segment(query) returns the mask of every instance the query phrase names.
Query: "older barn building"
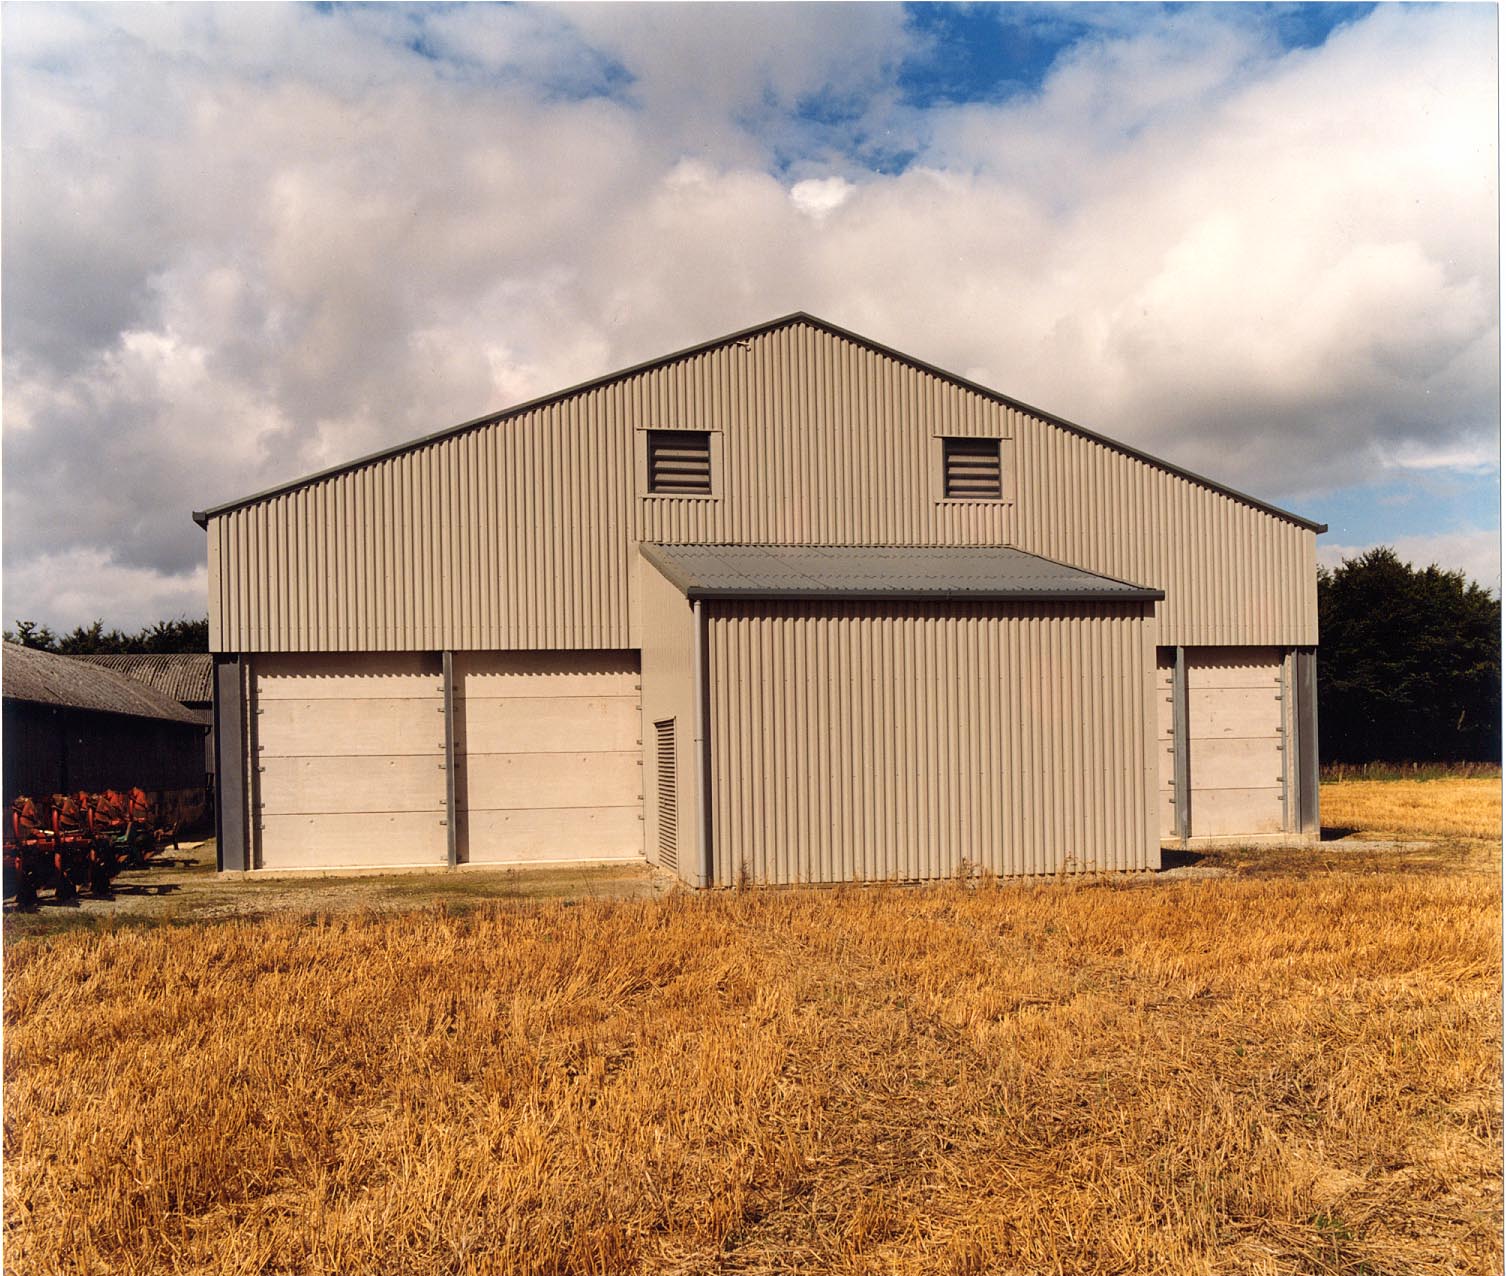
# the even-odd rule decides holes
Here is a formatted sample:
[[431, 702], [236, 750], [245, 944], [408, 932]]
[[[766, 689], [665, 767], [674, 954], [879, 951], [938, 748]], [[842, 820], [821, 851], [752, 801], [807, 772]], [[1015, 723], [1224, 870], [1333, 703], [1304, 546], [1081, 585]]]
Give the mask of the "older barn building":
[[212, 728], [213, 686], [213, 659], [208, 653], [152, 653], [76, 655], [70, 658], [107, 669], [150, 687], [187, 708], [206, 728], [204, 735], [205, 770], [212, 784], [214, 753]]
[[7, 805], [19, 795], [41, 798], [54, 794], [138, 788], [157, 794], [174, 796], [179, 809], [202, 812], [206, 785], [205, 736], [208, 729], [201, 716], [174, 699], [117, 672], [77, 659], [5, 642], [0, 658], [0, 679], [3, 683], [4, 800]]
[[207, 533], [224, 869], [521, 863], [646, 857], [694, 884], [936, 878], [968, 865], [1008, 874], [1158, 867], [1161, 846], [1211, 838], [1315, 835], [1318, 825], [1314, 677], [1317, 525], [812, 317], [798, 313], [195, 515]]

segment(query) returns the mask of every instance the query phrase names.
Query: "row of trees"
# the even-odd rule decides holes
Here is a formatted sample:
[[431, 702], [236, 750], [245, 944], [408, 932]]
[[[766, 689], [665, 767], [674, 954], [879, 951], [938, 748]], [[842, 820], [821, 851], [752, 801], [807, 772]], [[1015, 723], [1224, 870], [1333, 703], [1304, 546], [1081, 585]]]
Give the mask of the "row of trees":
[[[1318, 599], [1321, 643], [1318, 656], [1321, 753], [1325, 761], [1498, 761], [1501, 756], [1501, 601], [1457, 571], [1412, 568], [1383, 546], [1318, 574]], [[46, 627], [24, 620], [4, 638], [27, 646], [69, 655], [189, 652], [208, 651], [208, 621], [179, 619], [151, 624], [135, 634], [104, 630], [102, 620], [59, 637]]]
[[1320, 751], [1324, 760], [1357, 763], [1373, 761], [1499, 761], [1501, 757], [1501, 602], [1487, 590], [1465, 579], [1464, 573], [1431, 566], [1418, 570], [1401, 561], [1391, 549], [1382, 546], [1318, 574], [1319, 625], [1318, 684]]
[[4, 640], [24, 646], [65, 655], [162, 654], [208, 651], [208, 619], [190, 620], [181, 619], [156, 622], [133, 634], [127, 634], [117, 629], [105, 630], [101, 619], [88, 626], [78, 626], [69, 634], [58, 636], [49, 627], [27, 620], [18, 621], [15, 631], [4, 631]]

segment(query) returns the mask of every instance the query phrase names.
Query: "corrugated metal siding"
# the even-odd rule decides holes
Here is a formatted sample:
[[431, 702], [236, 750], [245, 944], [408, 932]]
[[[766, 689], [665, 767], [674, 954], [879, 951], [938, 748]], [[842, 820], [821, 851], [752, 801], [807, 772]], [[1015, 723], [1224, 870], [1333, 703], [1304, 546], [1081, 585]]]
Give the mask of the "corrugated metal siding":
[[[628, 594], [639, 540], [783, 541], [791, 543], [1008, 544], [1010, 507], [1000, 502], [936, 502], [939, 434], [1009, 435], [1019, 414], [927, 374], [806, 326], [794, 325], [581, 393], [564, 402], [427, 445], [209, 519], [212, 649], [217, 650], [385, 650], [631, 647]], [[723, 488], [715, 500], [638, 495], [645, 430], [653, 426], [691, 426], [719, 431]]]
[[717, 885], [731, 885], [744, 870], [755, 881], [777, 882], [936, 878], [952, 874], [962, 862], [1008, 874], [1144, 868], [1160, 862], [1154, 823], [1154, 657], [1147, 607], [1106, 605], [718, 603], [709, 606], [708, 664], [711, 683], [713, 842]]
[[254, 651], [621, 648], [627, 646], [627, 561], [633, 550], [628, 502], [633, 470], [630, 433], [608, 422], [597, 394], [532, 414], [526, 420], [472, 431], [210, 519], [210, 550], [223, 554], [220, 597], [211, 600], [215, 649]]
[[[1010, 545], [1167, 592], [1160, 642], [1309, 645], [1316, 641], [1312, 533], [909, 365], [800, 321], [612, 381], [508, 419], [468, 430], [209, 518], [211, 645], [217, 651], [570, 649], [638, 647], [635, 559], [638, 541], [928, 545]], [[711, 430], [717, 495], [710, 499], [643, 495], [645, 431], [659, 427]], [[1000, 437], [1005, 501], [940, 500], [943, 436]]]
[[1011, 508], [1002, 502], [940, 502], [941, 435], [1012, 438], [1019, 413], [925, 372], [802, 324], [695, 356], [627, 381], [626, 413], [636, 425], [707, 425], [722, 432], [724, 489], [719, 500], [698, 502], [646, 499], [640, 502], [640, 539], [667, 541], [857, 544], [1009, 544]]
[[1167, 597], [1158, 608], [1157, 642], [1166, 645], [1311, 645], [1317, 642], [1315, 533], [1099, 443], [1031, 417], [1023, 417], [1016, 444], [1020, 490], [1017, 547], [1098, 573], [1165, 590]]

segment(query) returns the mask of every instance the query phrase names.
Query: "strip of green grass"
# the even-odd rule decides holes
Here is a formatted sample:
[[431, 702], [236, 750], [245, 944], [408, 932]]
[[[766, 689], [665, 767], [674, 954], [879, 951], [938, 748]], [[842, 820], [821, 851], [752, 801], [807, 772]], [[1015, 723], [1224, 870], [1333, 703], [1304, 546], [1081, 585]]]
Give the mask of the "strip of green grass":
[[1381, 781], [1459, 779], [1500, 779], [1503, 773], [1500, 764], [1481, 762], [1371, 762], [1362, 764], [1340, 763], [1326, 763], [1320, 769], [1320, 782], [1333, 783], [1348, 781]]

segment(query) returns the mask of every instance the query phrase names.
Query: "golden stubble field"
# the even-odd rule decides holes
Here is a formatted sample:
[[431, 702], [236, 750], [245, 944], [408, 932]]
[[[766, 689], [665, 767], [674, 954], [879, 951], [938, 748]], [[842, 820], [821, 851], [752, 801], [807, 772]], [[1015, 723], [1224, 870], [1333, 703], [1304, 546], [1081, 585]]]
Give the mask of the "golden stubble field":
[[1208, 880], [764, 892], [268, 920], [63, 935], [14, 943], [5, 955], [5, 1265], [6, 1272], [888, 1272], [1491, 1273], [1501, 1270], [1500, 844], [1451, 840], [1428, 852], [1239, 854], [1236, 875]]
[[1423, 781], [1351, 781], [1323, 786], [1321, 793], [1322, 820], [1326, 827], [1400, 834], [1416, 837], [1457, 837], [1499, 840], [1502, 831], [1502, 787], [1500, 779], [1442, 779]]

